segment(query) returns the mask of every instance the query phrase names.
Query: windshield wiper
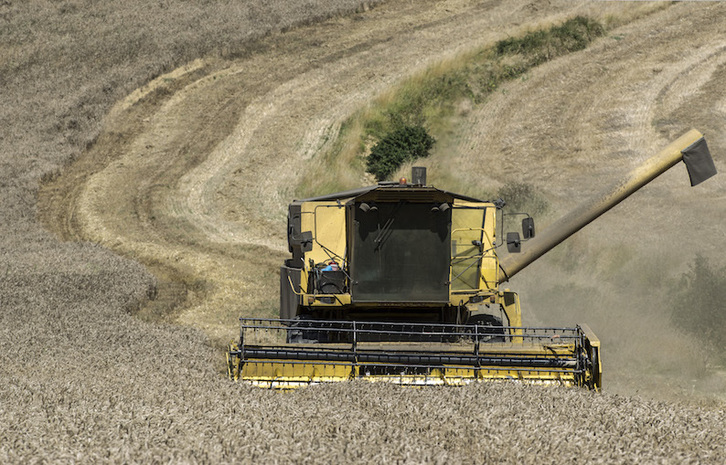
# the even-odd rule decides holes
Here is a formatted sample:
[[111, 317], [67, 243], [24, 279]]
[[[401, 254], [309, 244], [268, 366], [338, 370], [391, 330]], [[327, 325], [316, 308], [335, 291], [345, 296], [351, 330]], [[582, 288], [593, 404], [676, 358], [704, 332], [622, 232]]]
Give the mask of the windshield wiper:
[[395, 220], [395, 217], [398, 211], [403, 204], [403, 201], [399, 201], [399, 202], [393, 210], [391, 214], [377, 236], [373, 242], [377, 244], [374, 250], [376, 251], [380, 249], [383, 244], [390, 236], [391, 228]]

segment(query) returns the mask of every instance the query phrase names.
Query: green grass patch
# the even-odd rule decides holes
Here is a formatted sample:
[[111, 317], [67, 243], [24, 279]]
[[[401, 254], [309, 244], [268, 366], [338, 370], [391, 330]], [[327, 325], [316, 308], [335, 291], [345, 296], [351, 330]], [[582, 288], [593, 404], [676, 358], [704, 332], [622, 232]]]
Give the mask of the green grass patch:
[[540, 218], [550, 211], [550, 203], [539, 191], [536, 187], [528, 183], [518, 182], [511, 182], [502, 186], [494, 197], [502, 198], [506, 203], [506, 213], [501, 218], [504, 231], [520, 231], [521, 227], [522, 215], [515, 215], [512, 213], [526, 213], [536, 218]]
[[594, 39], [605, 34], [604, 27], [598, 22], [587, 17], [578, 16], [565, 22], [561, 25], [544, 30], [533, 31], [520, 38], [509, 38], [496, 43], [495, 52], [498, 57], [516, 54], [526, 56], [527, 65], [532, 66], [543, 63], [561, 55], [584, 49]]
[[519, 182], [513, 182], [503, 186], [498, 192], [498, 196], [505, 200], [511, 211], [518, 212], [527, 212], [534, 216], [545, 215], [549, 210], [550, 206], [548, 200], [540, 194], [536, 188], [530, 184]]
[[[346, 122], [346, 126], [357, 130], [357, 143], [346, 159], [373, 154], [373, 148], [388, 144], [390, 140], [403, 141], [401, 134], [411, 128], [422, 128], [438, 140], [451, 132], [457, 110], [467, 100], [472, 103], [468, 106], [482, 104], [488, 96], [506, 82], [521, 77], [533, 67], [560, 56], [583, 49], [593, 40], [605, 34], [605, 27], [595, 20], [587, 17], [578, 16], [546, 29], [534, 30], [522, 36], [501, 40], [492, 46], [473, 51], [429, 68], [420, 74], [410, 78], [388, 93], [381, 96], [370, 106], [359, 112]], [[412, 158], [391, 156], [382, 165], [377, 161], [366, 163], [367, 171], [380, 180], [385, 179], [395, 173], [400, 166]], [[416, 146], [398, 146], [397, 152], [418, 153]], [[421, 142], [414, 138], [409, 141], [415, 145]]]

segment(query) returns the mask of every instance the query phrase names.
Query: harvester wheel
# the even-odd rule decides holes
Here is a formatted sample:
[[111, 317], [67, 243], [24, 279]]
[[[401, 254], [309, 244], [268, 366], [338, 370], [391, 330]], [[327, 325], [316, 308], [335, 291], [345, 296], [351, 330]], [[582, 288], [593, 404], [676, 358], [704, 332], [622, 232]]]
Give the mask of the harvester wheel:
[[475, 327], [479, 326], [478, 332], [484, 334], [478, 339], [483, 342], [503, 342], [505, 341], [503, 324], [501, 319], [493, 315], [485, 314], [481, 314], [470, 317], [466, 326], [468, 332], [475, 333], [476, 331]]
[[315, 324], [307, 320], [312, 319], [304, 315], [299, 315], [295, 323], [293, 323], [287, 331], [287, 335], [286, 339], [287, 343], [313, 343], [324, 342], [325, 336], [324, 332], [317, 329], [304, 329], [314, 327]]

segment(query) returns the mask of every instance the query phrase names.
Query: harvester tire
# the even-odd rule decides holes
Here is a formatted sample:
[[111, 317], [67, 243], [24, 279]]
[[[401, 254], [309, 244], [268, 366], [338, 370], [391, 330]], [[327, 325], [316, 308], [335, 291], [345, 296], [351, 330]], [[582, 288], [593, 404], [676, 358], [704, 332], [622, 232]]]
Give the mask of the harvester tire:
[[474, 333], [475, 331], [475, 326], [479, 326], [486, 335], [479, 339], [483, 342], [504, 342], [505, 340], [503, 324], [501, 319], [493, 315], [487, 314], [481, 314], [479, 315], [475, 315], [469, 318], [466, 327], [469, 332]]

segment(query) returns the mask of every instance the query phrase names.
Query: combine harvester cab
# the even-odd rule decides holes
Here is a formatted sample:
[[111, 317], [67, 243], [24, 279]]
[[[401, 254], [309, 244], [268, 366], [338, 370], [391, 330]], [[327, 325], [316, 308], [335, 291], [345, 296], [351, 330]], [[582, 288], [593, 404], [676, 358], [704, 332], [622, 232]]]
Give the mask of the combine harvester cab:
[[[508, 232], [504, 240], [497, 239], [497, 222], [505, 202], [480, 200], [427, 186], [425, 168], [414, 168], [412, 179], [296, 201], [289, 206], [288, 239], [291, 256], [280, 269], [280, 319], [241, 319], [240, 341], [231, 344], [227, 355], [229, 377], [264, 387], [284, 389], [311, 384], [360, 378], [409, 385], [460, 385], [483, 380], [516, 380], [538, 383], [552, 383], [601, 389], [600, 341], [585, 324], [572, 328], [523, 328], [518, 294], [499, 286], [575, 232], [680, 161], [685, 161], [693, 186], [717, 173], [704, 138], [693, 129], [632, 172], [626, 180], [576, 209], [536, 237], [533, 218], [522, 213], [522, 234]], [[500, 261], [498, 252], [505, 244], [509, 254]]]

